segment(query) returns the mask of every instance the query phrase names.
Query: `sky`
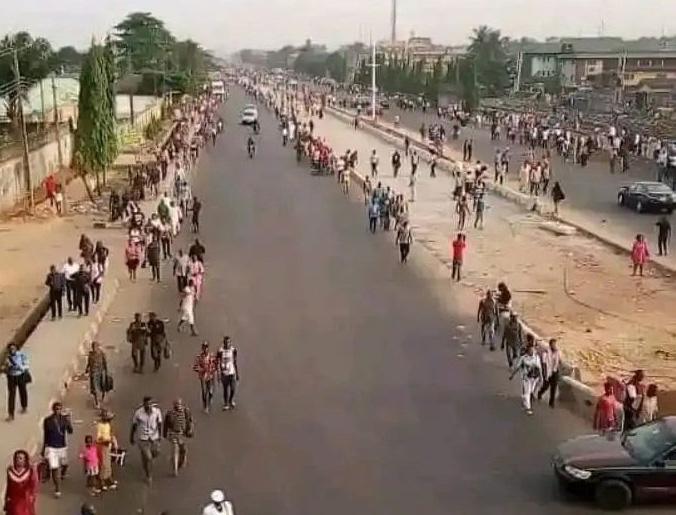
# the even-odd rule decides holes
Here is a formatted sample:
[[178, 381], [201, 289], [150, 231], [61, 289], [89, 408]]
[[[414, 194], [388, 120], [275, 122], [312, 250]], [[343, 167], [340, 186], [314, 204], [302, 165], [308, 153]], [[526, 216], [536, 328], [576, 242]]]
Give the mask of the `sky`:
[[[2, 10], [0, 18], [0, 35], [27, 29], [31, 34], [48, 38], [56, 48], [69, 44], [84, 49], [94, 36], [100, 39], [129, 12], [146, 11], [163, 20], [170, 31], [180, 38], [191, 38], [221, 55], [244, 48], [275, 49], [287, 44], [300, 44], [308, 38], [331, 48], [357, 40], [368, 41], [370, 33], [376, 39], [389, 38], [392, 0], [99, 0], [21, 0]], [[647, 36], [676, 35], [676, 0], [398, 0], [398, 36], [404, 38], [412, 35], [432, 37], [435, 42], [446, 44], [464, 44], [474, 27], [484, 24], [501, 29], [504, 35], [517, 38], [527, 36], [542, 39], [551, 36], [618, 36], [628, 38]]]

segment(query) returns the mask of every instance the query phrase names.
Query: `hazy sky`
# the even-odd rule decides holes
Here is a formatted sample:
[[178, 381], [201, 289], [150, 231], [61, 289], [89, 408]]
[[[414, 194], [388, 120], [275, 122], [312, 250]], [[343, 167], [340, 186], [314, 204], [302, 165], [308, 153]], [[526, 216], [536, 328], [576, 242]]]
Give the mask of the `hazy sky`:
[[[333, 46], [361, 38], [366, 41], [371, 30], [377, 40], [389, 36], [390, 0], [96, 0], [20, 0], [3, 9], [0, 18], [0, 34], [26, 29], [35, 35], [45, 36], [56, 46], [71, 44], [81, 48], [86, 46], [94, 34], [101, 37], [130, 11], [147, 11], [164, 20], [170, 30], [179, 38], [191, 37], [211, 49], [221, 52], [233, 51], [243, 47], [276, 48], [288, 43], [300, 43], [307, 38]], [[398, 0], [399, 36], [408, 36], [412, 30], [417, 35], [428, 35], [438, 42], [450, 44], [462, 44], [473, 27], [484, 24], [500, 28], [504, 34], [514, 37], [529, 36], [543, 39], [549, 35], [570, 36], [597, 36], [603, 27], [604, 35], [630, 38], [676, 34], [676, 0]]]

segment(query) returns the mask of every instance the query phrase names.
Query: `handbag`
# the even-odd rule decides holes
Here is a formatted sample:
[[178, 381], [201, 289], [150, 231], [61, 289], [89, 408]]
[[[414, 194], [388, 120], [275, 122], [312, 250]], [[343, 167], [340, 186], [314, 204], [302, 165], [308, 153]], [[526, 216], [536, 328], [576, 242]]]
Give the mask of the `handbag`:
[[22, 379], [24, 383], [25, 384], [29, 384], [33, 382], [32, 376], [29, 370], [25, 370], [22, 375]]
[[43, 458], [37, 465], [37, 472], [38, 478], [41, 483], [47, 483], [50, 479], [50, 470], [48, 460]]
[[166, 342], [165, 340], [165, 345], [163, 351], [164, 359], [170, 359], [172, 356], [172, 349], [170, 344], [168, 340]]
[[103, 378], [103, 389], [105, 392], [109, 392], [113, 390], [114, 388], [114, 380], [112, 375], [108, 373], [106, 373]]

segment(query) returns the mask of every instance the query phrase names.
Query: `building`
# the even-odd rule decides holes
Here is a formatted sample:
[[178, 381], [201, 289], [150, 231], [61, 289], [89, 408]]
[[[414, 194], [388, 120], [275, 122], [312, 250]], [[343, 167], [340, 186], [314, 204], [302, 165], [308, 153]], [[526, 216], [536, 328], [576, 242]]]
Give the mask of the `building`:
[[618, 88], [629, 94], [640, 91], [648, 92], [654, 84], [662, 94], [676, 88], [676, 39], [660, 39], [648, 38], [632, 41], [626, 41], [619, 38], [565, 38], [539, 43], [525, 43], [514, 49], [521, 54], [521, 73], [520, 84], [531, 82], [545, 81], [551, 78], [560, 78], [561, 84], [564, 88], [577, 88], [585, 86], [600, 88]]
[[382, 57], [384, 63], [387, 64], [395, 60], [399, 62], [409, 61], [413, 65], [421, 64], [422, 68], [425, 73], [432, 73], [436, 64], [440, 62], [444, 68], [453, 61], [465, 55], [466, 51], [466, 47], [454, 47], [441, 45], [433, 43], [432, 39], [428, 37], [420, 37], [413, 35], [408, 40], [402, 41], [385, 41], [377, 44], [376, 52]]

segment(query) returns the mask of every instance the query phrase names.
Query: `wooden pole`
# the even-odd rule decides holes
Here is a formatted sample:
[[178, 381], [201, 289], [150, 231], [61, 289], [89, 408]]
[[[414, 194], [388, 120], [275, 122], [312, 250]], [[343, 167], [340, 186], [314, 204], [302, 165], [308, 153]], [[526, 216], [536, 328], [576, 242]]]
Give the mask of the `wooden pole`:
[[13, 57], [13, 65], [17, 88], [17, 104], [21, 135], [23, 147], [23, 160], [25, 181], [28, 192], [28, 210], [31, 214], [34, 211], [35, 201], [31, 174], [29, 152], [28, 140], [23, 110], [23, 105], [21, 87], [21, 79], [18, 58], [18, 51], [14, 48]]

